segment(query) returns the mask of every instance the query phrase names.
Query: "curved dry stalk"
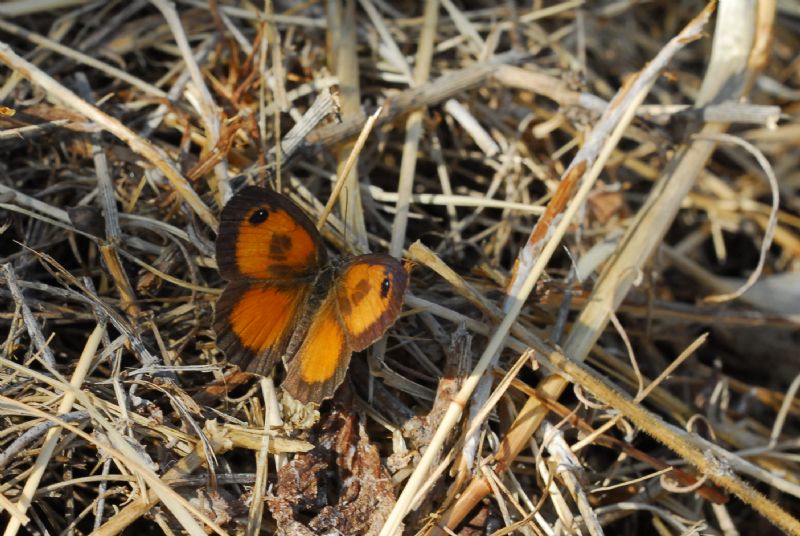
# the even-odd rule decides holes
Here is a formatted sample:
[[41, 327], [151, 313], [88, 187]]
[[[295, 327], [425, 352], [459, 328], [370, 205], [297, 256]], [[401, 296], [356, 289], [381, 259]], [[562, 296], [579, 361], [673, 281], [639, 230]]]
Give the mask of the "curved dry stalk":
[[772, 201], [768, 221], [760, 250], [758, 263], [743, 285], [731, 292], [707, 297], [703, 300], [710, 303], [719, 303], [739, 298], [752, 287], [761, 275], [766, 259], [767, 253], [773, 241], [777, 224], [780, 199], [778, 182], [772, 167], [762, 152], [748, 142], [740, 138], [723, 133], [706, 135], [703, 139], [714, 142], [732, 144], [742, 147], [756, 159], [767, 177], [772, 195]]

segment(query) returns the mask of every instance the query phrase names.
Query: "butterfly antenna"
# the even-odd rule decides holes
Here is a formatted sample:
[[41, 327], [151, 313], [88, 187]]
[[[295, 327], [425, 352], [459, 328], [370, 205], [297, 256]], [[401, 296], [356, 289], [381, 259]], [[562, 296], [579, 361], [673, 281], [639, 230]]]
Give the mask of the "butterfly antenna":
[[347, 237], [349, 226], [348, 224], [349, 220], [347, 216], [349, 207], [348, 203], [349, 197], [347, 194], [347, 186], [344, 186], [343, 189], [345, 194], [342, 199], [343, 206], [342, 215], [342, 219], [344, 228], [343, 235], [344, 240], [345, 244], [349, 244]]

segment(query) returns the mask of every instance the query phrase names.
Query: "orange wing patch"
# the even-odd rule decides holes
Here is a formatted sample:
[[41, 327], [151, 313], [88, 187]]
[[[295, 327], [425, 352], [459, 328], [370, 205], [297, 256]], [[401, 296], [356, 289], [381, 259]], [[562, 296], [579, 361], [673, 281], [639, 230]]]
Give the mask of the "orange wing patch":
[[349, 362], [352, 350], [348, 344], [334, 301], [328, 298], [319, 309], [298, 350], [286, 361], [287, 375], [281, 386], [296, 399], [306, 402], [312, 401], [318, 403], [327, 398], [331, 397], [344, 378]]
[[316, 260], [317, 249], [311, 236], [283, 210], [277, 210], [258, 206], [250, 209], [246, 212], [238, 230], [236, 241], [236, 257], [237, 267], [243, 276], [258, 279], [276, 279], [307, 272], [317, 265]]
[[279, 361], [285, 350], [308, 294], [308, 286], [278, 287], [244, 281], [232, 283], [225, 289], [217, 304], [214, 325], [217, 336], [217, 344], [224, 352], [228, 361], [239, 365], [242, 370], [263, 374], [268, 373]]
[[339, 308], [349, 341], [354, 350], [362, 350], [377, 340], [395, 321], [400, 311], [408, 279], [408, 275], [400, 262], [388, 255], [372, 254], [353, 258], [345, 267], [335, 284]]
[[261, 280], [289, 280], [313, 277], [326, 260], [326, 251], [320, 236], [307, 216], [286, 198], [275, 192], [255, 187], [247, 187], [235, 196], [224, 208], [220, 220], [220, 230], [216, 244], [216, 253], [219, 270], [223, 277], [230, 280], [242, 277]]
[[298, 294], [268, 287], [257, 287], [249, 290], [241, 295], [232, 310], [229, 319], [233, 331], [247, 348], [256, 352], [262, 351], [276, 345], [281, 336], [285, 333], [293, 320], [291, 312], [297, 309]]
[[322, 383], [332, 378], [338, 365], [338, 358], [343, 352], [345, 348], [344, 334], [336, 318], [328, 312], [317, 319], [314, 331], [310, 332], [305, 344], [298, 355], [299, 373], [302, 380], [307, 383]]

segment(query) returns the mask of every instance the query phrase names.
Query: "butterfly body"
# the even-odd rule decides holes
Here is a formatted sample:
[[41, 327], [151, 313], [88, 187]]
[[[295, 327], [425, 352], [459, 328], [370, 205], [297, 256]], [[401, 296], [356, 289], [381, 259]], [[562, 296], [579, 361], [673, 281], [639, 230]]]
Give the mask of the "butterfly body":
[[273, 191], [249, 186], [232, 198], [222, 211], [216, 249], [219, 272], [229, 282], [217, 303], [214, 324], [218, 345], [228, 360], [246, 371], [266, 376], [282, 360], [287, 372], [282, 387], [298, 400], [318, 403], [332, 395], [345, 376], [352, 351], [362, 350], [382, 336], [399, 314], [408, 276], [401, 263], [389, 255], [375, 254], [357, 256], [342, 262], [330, 262], [322, 239], [313, 224], [301, 210], [285, 197]]

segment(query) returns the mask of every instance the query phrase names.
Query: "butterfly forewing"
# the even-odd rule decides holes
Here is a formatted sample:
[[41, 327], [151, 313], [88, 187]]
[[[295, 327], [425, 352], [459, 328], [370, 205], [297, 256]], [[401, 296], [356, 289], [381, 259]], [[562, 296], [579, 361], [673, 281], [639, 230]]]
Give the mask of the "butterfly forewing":
[[247, 187], [230, 200], [223, 209], [220, 219], [220, 229], [216, 244], [216, 255], [219, 271], [223, 278], [230, 280], [245, 278], [269, 281], [312, 278], [327, 261], [326, 250], [319, 234], [307, 216], [286, 198], [272, 191], [256, 187]]
[[388, 327], [392, 325], [400, 312], [408, 279], [408, 275], [402, 264], [391, 256], [382, 254], [370, 254], [353, 258], [344, 267], [335, 284], [335, 289], [340, 313], [350, 344], [354, 350], [361, 350], [367, 347], [381, 337]]

